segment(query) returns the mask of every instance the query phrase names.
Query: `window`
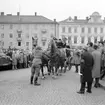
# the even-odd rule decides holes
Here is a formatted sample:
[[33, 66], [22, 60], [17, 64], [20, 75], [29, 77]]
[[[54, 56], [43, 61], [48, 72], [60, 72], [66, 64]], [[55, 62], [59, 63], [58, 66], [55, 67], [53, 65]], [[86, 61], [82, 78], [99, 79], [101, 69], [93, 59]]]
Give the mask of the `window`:
[[13, 38], [13, 34], [11, 32], [10, 34], [10, 38]]
[[77, 33], [77, 28], [75, 26], [74, 30], [74, 33]]
[[81, 43], [84, 44], [84, 42], [85, 38], [83, 37], [81, 37]]
[[42, 45], [45, 46], [46, 42], [44, 41], [42, 41]]
[[21, 38], [21, 34], [19, 32], [18, 37], [19, 38]]
[[10, 46], [14, 45], [12, 44], [14, 43], [10, 42]]
[[4, 29], [4, 25], [1, 25], [1, 29]]
[[2, 33], [1, 36], [1, 38], [4, 38], [4, 33]]
[[27, 32], [26, 37], [27, 38], [29, 38], [29, 34]]
[[97, 43], [97, 37], [94, 37], [94, 43]]
[[103, 33], [103, 28], [100, 28], [100, 33]]
[[13, 24], [10, 24], [10, 29], [13, 29]]
[[75, 36], [74, 38], [74, 42], [76, 45], [77, 41], [77, 36]]
[[68, 28], [68, 33], [71, 33], [71, 27]]
[[26, 42], [26, 46], [29, 46], [29, 42]]
[[18, 45], [19, 46], [21, 46], [21, 42], [19, 40]]
[[100, 41], [103, 41], [103, 37], [100, 37]]
[[84, 26], [81, 30], [83, 34], [85, 31]]
[[4, 41], [2, 41], [2, 46], [4, 46]]
[[29, 50], [29, 47], [27, 47], [26, 50]]
[[71, 36], [69, 36], [68, 39], [68, 43], [72, 42], [71, 41]]
[[95, 26], [94, 30], [94, 33], [97, 33], [97, 28]]
[[91, 37], [88, 37], [88, 43], [92, 42], [91, 41]]
[[65, 33], [65, 27], [62, 27], [62, 32]]
[[91, 33], [91, 28], [88, 28], [88, 33]]

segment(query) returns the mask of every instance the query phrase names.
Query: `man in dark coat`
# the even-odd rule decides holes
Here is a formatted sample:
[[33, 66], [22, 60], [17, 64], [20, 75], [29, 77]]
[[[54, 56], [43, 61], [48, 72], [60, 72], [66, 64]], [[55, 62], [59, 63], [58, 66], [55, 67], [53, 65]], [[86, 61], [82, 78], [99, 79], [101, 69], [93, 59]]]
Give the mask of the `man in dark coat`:
[[85, 86], [87, 82], [87, 92], [90, 93], [91, 93], [92, 81], [93, 81], [92, 76], [92, 70], [94, 62], [92, 54], [87, 51], [87, 48], [82, 49], [84, 50], [83, 54], [81, 56], [81, 64], [80, 68], [81, 80], [81, 86], [80, 91], [79, 91], [76, 93], [83, 94], [84, 94], [85, 90]]

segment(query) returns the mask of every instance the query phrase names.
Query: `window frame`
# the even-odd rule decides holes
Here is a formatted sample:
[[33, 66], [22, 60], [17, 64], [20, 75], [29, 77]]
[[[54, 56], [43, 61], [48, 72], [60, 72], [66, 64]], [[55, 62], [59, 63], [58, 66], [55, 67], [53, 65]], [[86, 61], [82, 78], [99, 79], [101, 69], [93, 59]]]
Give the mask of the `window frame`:
[[29, 42], [26, 42], [26, 46], [29, 46]]
[[4, 29], [4, 24], [1, 24], [1, 29]]
[[[9, 35], [10, 36], [8, 37], [13, 38], [13, 35], [11, 32]], [[12, 36], [12, 37], [11, 37], [11, 36]]]
[[[21, 41], [18, 41], [18, 46], [21, 46]], [[19, 43], [20, 43], [20, 44], [19, 45]]]
[[1, 33], [1, 38], [4, 38], [4, 33]]
[[94, 43], [97, 43], [98, 42], [97, 37], [94, 37]]
[[103, 33], [104, 29], [102, 26], [100, 29], [100, 33]]
[[81, 29], [81, 33], [85, 33], [85, 28], [83, 26]]
[[97, 27], [94, 27], [94, 33], [97, 33]]
[[74, 33], [77, 33], [77, 27], [74, 27]]
[[81, 38], [81, 44], [84, 44], [85, 42], [85, 37], [83, 35]]
[[62, 28], [62, 33], [65, 33], [65, 29], [66, 30], [64, 25]]
[[71, 27], [68, 27], [68, 33], [72, 33], [72, 31]]
[[13, 24], [10, 24], [10, 29], [13, 29]]
[[[77, 36], [74, 36], [74, 44], [77, 44]], [[76, 39], [76, 40], [75, 41], [75, 39]]]
[[88, 27], [88, 33], [91, 33], [91, 29], [92, 28]]

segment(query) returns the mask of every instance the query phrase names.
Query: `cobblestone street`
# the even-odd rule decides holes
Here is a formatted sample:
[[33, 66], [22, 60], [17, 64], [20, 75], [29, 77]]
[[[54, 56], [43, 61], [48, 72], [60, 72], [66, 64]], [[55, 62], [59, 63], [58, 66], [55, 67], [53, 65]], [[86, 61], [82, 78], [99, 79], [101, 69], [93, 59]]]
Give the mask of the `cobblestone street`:
[[[52, 77], [47, 75], [45, 80], [39, 79], [39, 83], [41, 83], [41, 86], [37, 86], [31, 85], [29, 83], [30, 73], [30, 69], [17, 70], [11, 71], [6, 71], [0, 72], [0, 105], [105, 105], [105, 90], [101, 89], [92, 88], [92, 94], [86, 93], [83, 95], [78, 94], [76, 93], [79, 89], [80, 88], [80, 84], [79, 75], [75, 73], [74, 72], [74, 68], [71, 69], [73, 70], [67, 72], [61, 76], [59, 76], [55, 79], [52, 79]], [[101, 81], [101, 83], [105, 85], [104, 81]]]

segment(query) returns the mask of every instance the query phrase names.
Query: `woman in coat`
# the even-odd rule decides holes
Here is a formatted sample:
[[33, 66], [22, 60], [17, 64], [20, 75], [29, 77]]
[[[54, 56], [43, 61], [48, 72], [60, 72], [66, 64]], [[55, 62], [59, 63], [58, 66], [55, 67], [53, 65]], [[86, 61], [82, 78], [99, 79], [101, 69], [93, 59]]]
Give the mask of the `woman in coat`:
[[92, 53], [94, 61], [94, 63], [92, 73], [92, 77], [95, 78], [95, 83], [94, 87], [100, 87], [99, 80], [101, 72], [101, 53], [98, 49], [98, 46], [96, 45], [94, 45], [94, 51]]
[[75, 65], [76, 70], [75, 71], [77, 74], [78, 72], [78, 67], [80, 64], [81, 56], [80, 58], [80, 53], [77, 49], [74, 53], [74, 55], [71, 61], [71, 64]]

